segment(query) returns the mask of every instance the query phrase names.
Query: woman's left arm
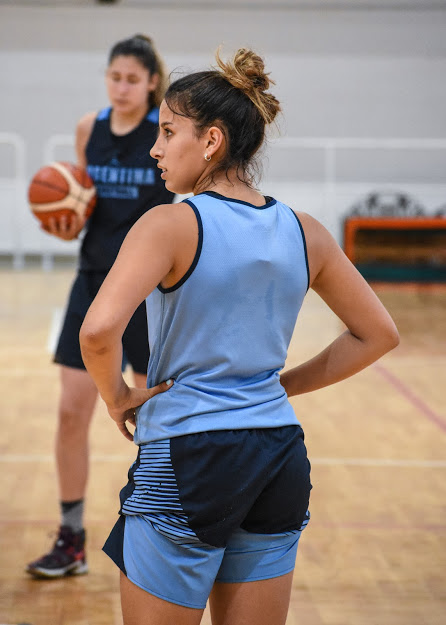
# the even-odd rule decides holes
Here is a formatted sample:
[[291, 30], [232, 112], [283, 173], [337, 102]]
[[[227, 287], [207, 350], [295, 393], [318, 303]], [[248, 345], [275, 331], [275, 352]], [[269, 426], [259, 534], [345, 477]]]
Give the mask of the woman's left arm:
[[132, 440], [132, 435], [128, 432], [125, 422], [134, 420], [134, 409], [159, 392], [166, 390], [169, 386], [164, 383], [152, 389], [139, 389], [129, 388], [123, 378], [121, 370], [122, 358], [122, 336], [132, 315], [140, 304], [173, 269], [175, 257], [175, 238], [172, 234], [171, 211], [173, 205], [163, 205], [151, 209], [132, 227], [122, 245], [116, 260], [88, 311], [80, 331], [80, 342], [83, 360], [109, 410], [110, 415], [117, 423], [119, 428], [126, 438]]
[[281, 382], [289, 396], [301, 394], [319, 389], [348, 378], [373, 363], [387, 352], [397, 346], [399, 341], [398, 332], [391, 317], [369, 285], [349, 260], [333, 238], [323, 226], [308, 215], [299, 214], [305, 232], [307, 244], [311, 286], [345, 325], [347, 329], [322, 351], [311, 359], [281, 374]]

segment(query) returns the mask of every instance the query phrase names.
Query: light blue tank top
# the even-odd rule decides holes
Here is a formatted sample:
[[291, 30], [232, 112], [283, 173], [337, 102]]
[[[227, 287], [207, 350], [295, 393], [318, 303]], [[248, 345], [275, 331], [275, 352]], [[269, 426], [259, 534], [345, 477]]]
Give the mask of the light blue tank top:
[[216, 430], [279, 427], [298, 423], [292, 407], [279, 380], [279, 372], [283, 368], [296, 320], [309, 284], [308, 264], [304, 234], [299, 220], [289, 207], [273, 199], [261, 208], [211, 192], [206, 192], [185, 201], [194, 209], [199, 229], [199, 241], [195, 258], [187, 274], [173, 287], [166, 289], [159, 286], [147, 299], [150, 357], [148, 371], [148, 388], [171, 378], [176, 381], [171, 389], [150, 399], [138, 410], [135, 440], [137, 444], [193, 433]]

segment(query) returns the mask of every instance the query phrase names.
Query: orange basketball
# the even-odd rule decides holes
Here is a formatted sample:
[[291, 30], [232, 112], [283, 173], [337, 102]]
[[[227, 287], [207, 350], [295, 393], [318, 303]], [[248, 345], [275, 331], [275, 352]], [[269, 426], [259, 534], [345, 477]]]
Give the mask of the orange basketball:
[[96, 191], [92, 180], [86, 170], [70, 163], [64, 162], [54, 162], [43, 167], [33, 176], [28, 189], [28, 197], [31, 210], [44, 226], [48, 224], [49, 218], [53, 217], [57, 219], [64, 215], [69, 218], [74, 214], [84, 217], [88, 217], [92, 214], [96, 201]]

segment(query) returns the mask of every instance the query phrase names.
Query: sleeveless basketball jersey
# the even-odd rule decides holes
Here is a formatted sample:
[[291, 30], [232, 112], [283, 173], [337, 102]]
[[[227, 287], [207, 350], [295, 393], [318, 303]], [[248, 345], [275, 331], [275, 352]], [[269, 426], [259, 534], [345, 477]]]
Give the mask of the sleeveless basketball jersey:
[[155, 396], [138, 409], [135, 443], [139, 444], [204, 431], [277, 427], [298, 424], [292, 407], [279, 380], [279, 372], [283, 368], [298, 313], [309, 285], [308, 265], [304, 235], [299, 220], [289, 207], [271, 198], [266, 205], [259, 207], [209, 191], [186, 200], [195, 212], [199, 229], [199, 240], [194, 261], [186, 274], [175, 286], [165, 289], [160, 285], [147, 298], [150, 355], [148, 371], [148, 388], [171, 378], [176, 382], [167, 392]]
[[89, 221], [81, 249], [80, 269], [90, 271], [108, 271], [114, 262], [125, 236], [136, 221], [149, 209], [158, 204], [171, 203], [175, 195], [165, 189], [156, 160], [151, 157], [149, 153], [157, 137], [159, 109], [153, 108], [136, 128], [126, 135], [119, 136], [112, 133], [110, 125], [111, 106], [99, 112], [86, 148], [87, 169], [94, 182], [97, 192], [97, 204]]

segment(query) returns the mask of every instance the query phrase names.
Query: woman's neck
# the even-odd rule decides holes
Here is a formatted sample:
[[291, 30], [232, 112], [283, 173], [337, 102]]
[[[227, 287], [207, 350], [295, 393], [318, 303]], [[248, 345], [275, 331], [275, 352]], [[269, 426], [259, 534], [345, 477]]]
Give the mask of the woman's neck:
[[110, 125], [112, 132], [116, 135], [124, 135], [130, 132], [140, 124], [143, 118], [147, 115], [148, 107], [144, 107], [126, 115], [124, 115], [112, 109], [110, 121]]
[[229, 172], [227, 178], [225, 173], [221, 176], [217, 175], [214, 181], [195, 191], [195, 194], [202, 193], [206, 191], [211, 191], [227, 197], [244, 201], [257, 206], [265, 205], [265, 197], [258, 191], [249, 186], [248, 183], [239, 180], [236, 175]]

